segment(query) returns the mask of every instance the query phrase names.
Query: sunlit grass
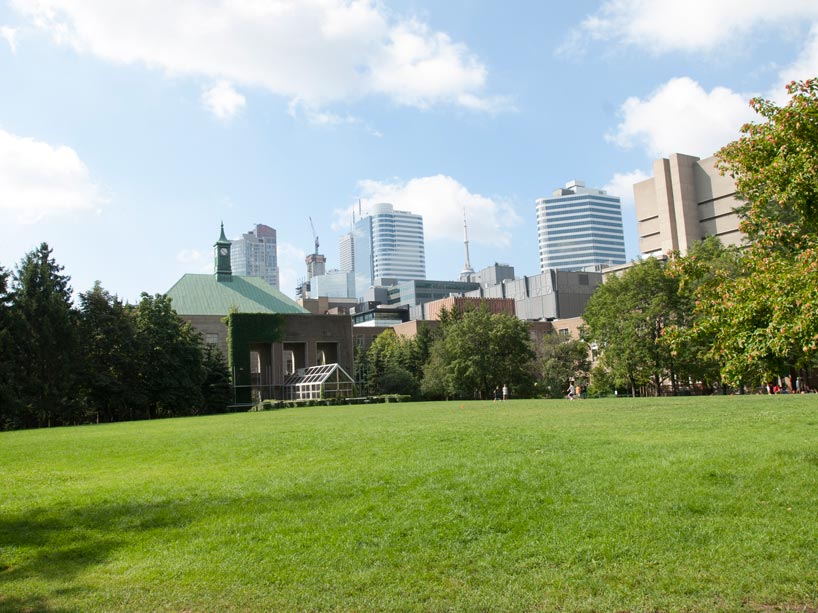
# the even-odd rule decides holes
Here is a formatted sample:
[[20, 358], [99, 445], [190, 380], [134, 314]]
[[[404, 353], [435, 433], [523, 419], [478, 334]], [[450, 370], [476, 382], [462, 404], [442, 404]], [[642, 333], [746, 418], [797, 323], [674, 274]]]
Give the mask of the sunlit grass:
[[398, 404], [314, 408], [0, 434], [0, 609], [73, 611], [372, 610], [758, 611], [818, 606], [818, 396], [662, 399]]

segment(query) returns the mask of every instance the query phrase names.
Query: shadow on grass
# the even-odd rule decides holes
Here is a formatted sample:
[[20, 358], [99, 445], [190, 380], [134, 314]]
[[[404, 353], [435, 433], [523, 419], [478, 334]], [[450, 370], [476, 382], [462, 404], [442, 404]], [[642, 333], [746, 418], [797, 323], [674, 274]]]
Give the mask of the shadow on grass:
[[[152, 503], [137, 502], [121, 504], [92, 505], [67, 509], [34, 510], [24, 515], [0, 517], [0, 586], [0, 611], [63, 611], [51, 604], [55, 600], [92, 593], [95, 588], [77, 583], [78, 577], [89, 568], [106, 563], [117, 548], [134, 543], [134, 533], [182, 527], [208, 510], [189, 502], [181, 504], [174, 501]], [[15, 583], [39, 586], [41, 593], [23, 595], [11, 588]]]

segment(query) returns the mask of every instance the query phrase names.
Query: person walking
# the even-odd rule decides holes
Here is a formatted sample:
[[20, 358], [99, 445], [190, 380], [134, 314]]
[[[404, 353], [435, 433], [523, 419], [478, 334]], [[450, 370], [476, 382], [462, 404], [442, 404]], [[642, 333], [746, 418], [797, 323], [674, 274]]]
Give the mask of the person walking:
[[500, 391], [499, 386], [495, 386], [493, 394], [493, 402], [497, 403], [500, 399]]
[[503, 401], [504, 401], [508, 400], [510, 396], [509, 391], [507, 384], [504, 384], [502, 390], [502, 395]]
[[569, 382], [569, 387], [567, 391], [567, 397], [569, 400], [573, 400], [575, 395], [576, 389], [573, 382]]

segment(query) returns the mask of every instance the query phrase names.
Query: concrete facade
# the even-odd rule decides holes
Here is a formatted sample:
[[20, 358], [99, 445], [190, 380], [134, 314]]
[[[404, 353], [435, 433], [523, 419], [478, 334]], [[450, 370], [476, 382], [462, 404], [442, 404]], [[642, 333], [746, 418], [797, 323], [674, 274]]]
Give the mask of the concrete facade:
[[478, 290], [466, 293], [466, 297], [501, 298], [509, 298], [515, 300], [515, 312], [518, 318], [526, 320], [548, 320], [580, 316], [583, 312], [588, 299], [602, 280], [602, 274], [597, 272], [551, 270], [537, 275], [506, 280], [494, 286], [482, 287]]
[[678, 250], [684, 255], [692, 244], [708, 236], [718, 236], [725, 245], [742, 244], [743, 236], [739, 229], [739, 218], [733, 209], [742, 203], [737, 197], [734, 183], [731, 178], [720, 174], [715, 165], [717, 160], [713, 157], [702, 159], [693, 156], [676, 153], [667, 158], [656, 160], [653, 165], [653, 177], [633, 185], [638, 226], [640, 252], [646, 256], [665, 256], [668, 252]]

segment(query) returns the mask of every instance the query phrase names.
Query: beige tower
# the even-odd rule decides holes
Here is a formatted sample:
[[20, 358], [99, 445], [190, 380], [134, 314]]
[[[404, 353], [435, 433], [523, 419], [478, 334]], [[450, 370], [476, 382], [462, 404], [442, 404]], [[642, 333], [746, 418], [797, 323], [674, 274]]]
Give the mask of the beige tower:
[[716, 168], [716, 159], [712, 157], [701, 160], [697, 157], [675, 153], [669, 159], [663, 158], [655, 161], [653, 167], [654, 177], [633, 185], [638, 226], [640, 252], [646, 256], [663, 256], [673, 249], [685, 254], [692, 243], [712, 235], [719, 237], [724, 244], [741, 244], [743, 236], [739, 229], [739, 219], [734, 210], [741, 203], [736, 196], [735, 184], [730, 177], [722, 176]]

